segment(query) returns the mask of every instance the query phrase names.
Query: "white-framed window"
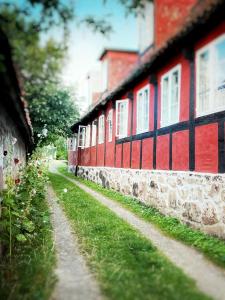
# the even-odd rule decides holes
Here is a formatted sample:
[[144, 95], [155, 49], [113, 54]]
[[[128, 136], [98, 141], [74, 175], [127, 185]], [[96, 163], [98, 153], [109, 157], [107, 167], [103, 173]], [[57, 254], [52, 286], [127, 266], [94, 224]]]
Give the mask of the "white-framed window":
[[110, 109], [108, 115], [107, 119], [108, 125], [108, 142], [112, 142], [113, 126], [113, 109]]
[[98, 130], [98, 143], [100, 144], [104, 143], [104, 137], [105, 131], [104, 133], [105, 129], [104, 131], [105, 127], [104, 121], [105, 119], [103, 114], [99, 117]]
[[144, 87], [137, 92], [137, 122], [136, 133], [140, 133], [145, 132], [149, 130], [149, 108], [150, 94], [150, 90], [149, 85], [148, 85]]
[[92, 135], [91, 144], [92, 146], [96, 146], [96, 141], [97, 129], [97, 125], [96, 127], [97, 120], [94, 120], [92, 123]]
[[85, 141], [85, 148], [91, 147], [90, 146], [90, 135], [91, 131], [90, 133], [91, 129], [91, 126], [89, 125], [86, 126]]
[[197, 117], [205, 115], [216, 112], [225, 110], [225, 34], [224, 34], [202, 48], [196, 52], [196, 115]]
[[127, 99], [123, 100], [117, 100], [116, 103], [116, 136], [120, 138], [126, 137], [128, 133], [128, 108], [129, 100]]
[[176, 123], [179, 122], [180, 100], [180, 91], [181, 65], [177, 65], [177, 66], [173, 68], [168, 72], [161, 77], [161, 127], [168, 126]]
[[86, 126], [79, 125], [81, 126], [79, 126], [78, 135], [78, 147], [83, 149], [85, 145]]

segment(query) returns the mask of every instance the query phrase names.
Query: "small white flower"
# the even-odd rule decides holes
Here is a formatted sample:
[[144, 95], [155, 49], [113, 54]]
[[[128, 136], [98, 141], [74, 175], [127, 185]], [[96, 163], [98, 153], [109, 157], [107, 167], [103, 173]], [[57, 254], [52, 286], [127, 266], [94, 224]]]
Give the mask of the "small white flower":
[[17, 141], [17, 138], [13, 137], [12, 142], [13, 145], [15, 145]]
[[65, 192], [63, 193], [68, 193], [66, 192], [68, 191], [66, 187], [63, 191]]

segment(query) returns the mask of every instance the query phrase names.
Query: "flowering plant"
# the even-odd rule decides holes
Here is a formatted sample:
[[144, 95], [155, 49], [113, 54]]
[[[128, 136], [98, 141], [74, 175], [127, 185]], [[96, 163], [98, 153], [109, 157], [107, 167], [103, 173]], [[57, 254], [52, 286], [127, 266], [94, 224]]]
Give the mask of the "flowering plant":
[[16, 247], [17, 243], [21, 243], [28, 242], [34, 239], [40, 225], [44, 220], [46, 223], [46, 215], [40, 212], [35, 209], [35, 202], [38, 201], [45, 196], [45, 186], [47, 179], [47, 169], [43, 161], [41, 149], [37, 149], [30, 157], [25, 168], [20, 170], [16, 178], [16, 179], [9, 175], [6, 181], [7, 185], [7, 190], [1, 192], [1, 207], [0, 230], [1, 231], [0, 238], [0, 242], [2, 246], [4, 254], [9, 254], [10, 258], [13, 250]]

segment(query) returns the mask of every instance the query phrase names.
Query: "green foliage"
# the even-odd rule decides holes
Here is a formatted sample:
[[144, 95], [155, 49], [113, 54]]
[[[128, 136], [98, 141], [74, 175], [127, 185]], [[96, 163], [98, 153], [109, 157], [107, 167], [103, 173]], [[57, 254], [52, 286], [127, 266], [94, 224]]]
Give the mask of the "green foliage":
[[64, 138], [65, 137], [59, 136], [55, 138], [54, 145], [56, 148], [56, 158], [62, 160], [66, 160], [67, 158], [67, 154], [66, 139]]
[[[186, 225], [181, 223], [178, 219], [161, 214], [158, 210], [152, 207], [147, 206], [133, 198], [125, 196], [118, 192], [108, 189], [104, 188], [96, 183], [89, 181], [76, 177], [76, 179], [91, 188], [99, 192], [105, 196], [113, 200], [117, 201], [125, 207], [129, 209], [140, 217], [147, 221], [151, 222], [160, 228], [164, 233], [193, 247], [205, 254], [207, 258], [208, 258], [220, 266], [225, 267], [225, 242], [215, 237], [207, 235], [200, 231], [192, 229]], [[74, 175], [66, 171], [68, 170], [64, 167], [58, 170], [65, 175], [75, 179]]]
[[52, 143], [59, 136], [63, 136], [65, 137], [70, 134], [70, 126], [76, 121], [78, 117], [78, 113], [74, 103], [72, 102], [70, 94], [68, 90], [59, 87], [55, 85], [44, 85], [40, 90], [38, 86], [32, 86], [27, 94], [27, 98], [30, 104], [30, 113], [34, 132], [34, 136], [36, 143], [41, 139], [41, 143]]
[[[189, 279], [180, 269], [176, 267], [170, 262], [145, 238], [129, 225], [90, 195], [86, 193], [78, 187], [61, 176], [54, 174], [50, 174], [50, 179], [64, 209], [79, 239], [80, 245], [92, 270], [95, 274], [105, 295], [110, 299], [122, 300], [131, 299], [161, 299], [196, 299], [210, 299], [198, 291], [193, 280]], [[67, 189], [66, 193], [62, 190]]]
[[0, 221], [0, 228], [1, 230], [0, 241], [3, 252], [3, 257], [0, 267], [0, 299], [38, 299], [47, 299], [51, 292], [55, 281], [53, 270], [55, 259], [49, 214], [47, 206], [45, 202], [45, 186], [47, 179], [46, 171], [40, 154], [40, 150], [37, 150], [29, 160], [27, 166], [17, 177], [17, 185], [11, 177], [7, 181], [8, 185], [7, 190], [3, 192], [2, 199], [2, 213]]

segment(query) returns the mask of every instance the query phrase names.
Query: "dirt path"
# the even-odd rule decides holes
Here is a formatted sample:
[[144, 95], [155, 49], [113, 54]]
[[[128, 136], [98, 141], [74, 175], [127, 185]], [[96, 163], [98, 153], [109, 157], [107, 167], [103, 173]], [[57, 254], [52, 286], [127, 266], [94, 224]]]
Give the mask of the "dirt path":
[[48, 186], [47, 197], [51, 212], [51, 220], [53, 225], [55, 246], [56, 246], [57, 258], [57, 266], [56, 273], [58, 280], [55, 290], [53, 294], [52, 300], [98, 300], [102, 299], [99, 288], [92, 275], [89, 271], [81, 254], [80, 254], [76, 238], [72, 231], [63, 211], [57, 202], [57, 198], [51, 186]]
[[[142, 220], [119, 204], [82, 184], [68, 177], [58, 173], [58, 174], [72, 182], [85, 191], [94, 197], [100, 202], [109, 208], [120, 217], [139, 231], [157, 247], [162, 252], [177, 266], [181, 268], [185, 273], [196, 281], [197, 286], [200, 290], [214, 299], [223, 300], [225, 299], [225, 270], [222, 269], [216, 266], [205, 258], [201, 253], [196, 250], [166, 236], [150, 223]], [[52, 170], [56, 171], [56, 165]]]

